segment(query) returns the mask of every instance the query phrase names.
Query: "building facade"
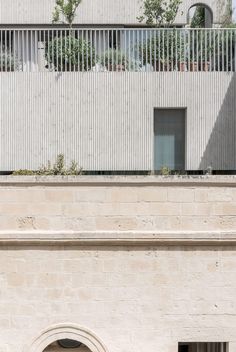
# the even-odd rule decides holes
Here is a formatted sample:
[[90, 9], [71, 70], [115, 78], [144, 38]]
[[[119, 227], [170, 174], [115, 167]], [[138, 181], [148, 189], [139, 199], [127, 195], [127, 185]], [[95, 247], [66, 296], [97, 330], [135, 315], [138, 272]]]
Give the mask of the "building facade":
[[[8, 352], [20, 351], [25, 352], [66, 352], [56, 341], [67, 338], [79, 341], [91, 351], [147, 351], [178, 352], [187, 351], [180, 346], [189, 345], [188, 351], [234, 352], [236, 347], [235, 272], [235, 203], [235, 176], [172, 177], [144, 176], [86, 176], [63, 178], [51, 177], [2, 176], [0, 189], [1, 219], [0, 241], [1, 245], [1, 299], [0, 303], [1, 351]], [[84, 352], [85, 347], [81, 346], [72, 351]]]
[[[236, 207], [235, 176], [204, 175], [180, 176], [179, 173], [214, 171], [218, 173], [234, 172], [236, 164], [235, 141], [235, 64], [236, 33], [234, 28], [222, 29], [229, 3], [222, 0], [202, 1], [208, 14], [206, 28], [189, 29], [188, 21], [194, 1], [183, 1], [172, 28], [150, 28], [137, 20], [141, 13], [142, 1], [82, 0], [73, 27], [51, 24], [54, 0], [0, 0], [0, 173], [5, 174], [19, 169], [35, 170], [49, 161], [53, 162], [58, 154], [64, 154], [67, 165], [73, 159], [84, 169], [84, 176], [0, 176], [0, 352], [147, 352], [234, 352], [236, 348], [236, 256]], [[166, 176], [149, 175], [158, 172]], [[178, 175], [169, 175], [171, 170]]]
[[[142, 13], [141, 8], [143, 4], [141, 0], [137, 0], [125, 2], [124, 0], [117, 2], [114, 0], [94, 0], [92, 7], [90, 1], [83, 1], [80, 7], [75, 20], [75, 24], [80, 25], [94, 26], [109, 25], [121, 27], [127, 26], [129, 27], [138, 25], [137, 17], [143, 14]], [[53, 11], [55, 6], [55, 0], [43, 0], [40, 2], [36, 0], [26, 0], [22, 1], [18, 0], [13, 0], [8, 4], [5, 0], [1, 2], [1, 13], [0, 15], [1, 23], [7, 25], [46, 25], [51, 24]], [[230, 5], [229, 1], [225, 0], [204, 0], [199, 3], [205, 5], [211, 10], [213, 17], [213, 21], [216, 25], [222, 23], [222, 17], [227, 9], [227, 5]], [[184, 0], [180, 6], [178, 14], [175, 20], [176, 25], [185, 25], [188, 21], [188, 13], [190, 8], [199, 2], [191, 0]]]
[[[36, 169], [49, 160], [54, 161], [57, 154], [64, 154], [68, 162], [73, 158], [85, 171], [92, 172], [134, 172], [154, 172], [167, 165], [170, 169], [182, 171], [201, 171], [210, 168], [219, 171], [227, 171], [235, 169], [235, 121], [235, 29], [220, 29], [220, 16], [224, 16], [228, 1], [207, 1], [207, 8], [212, 15], [213, 28], [197, 29], [186, 28], [188, 14], [195, 2], [183, 1], [176, 19], [175, 26], [169, 29], [148, 28], [137, 21], [142, 1], [116, 2], [110, 6], [105, 2], [82, 1], [71, 33], [65, 25], [51, 25], [54, 1], [24, 1], [1, 2], [0, 60], [1, 108], [1, 172], [9, 172], [19, 169]], [[167, 127], [170, 138], [163, 137]], [[168, 128], [165, 121], [164, 114], [168, 115]]]

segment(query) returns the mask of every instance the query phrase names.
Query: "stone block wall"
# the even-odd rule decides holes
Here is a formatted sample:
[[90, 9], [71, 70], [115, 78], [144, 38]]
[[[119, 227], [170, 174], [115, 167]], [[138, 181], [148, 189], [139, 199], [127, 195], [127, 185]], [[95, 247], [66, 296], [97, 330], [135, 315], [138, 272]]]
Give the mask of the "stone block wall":
[[44, 179], [4, 177], [0, 179], [1, 226], [0, 243], [0, 352], [43, 352], [43, 344], [35, 343], [43, 330], [62, 323], [69, 327], [56, 335], [59, 339], [70, 336], [70, 325], [86, 328], [103, 342], [104, 349], [90, 347], [91, 351], [122, 352], [148, 352], [178, 352], [178, 342], [192, 341], [197, 342], [229, 342], [229, 352], [234, 352], [236, 347], [236, 254], [235, 219], [236, 193], [234, 177], [173, 178], [137, 177], [82, 177], [78, 179]]
[[24, 231], [28, 230], [67, 231], [180, 231], [230, 231], [236, 229], [236, 188], [234, 184], [236, 180], [233, 176], [229, 178], [214, 177], [210, 178], [157, 178], [149, 176], [145, 177], [109, 177], [83, 176], [77, 179], [62, 179], [58, 182], [54, 179], [49, 180], [26, 177], [20, 178], [8, 177], [6, 182], [0, 180], [0, 218], [1, 230], [15, 230]]

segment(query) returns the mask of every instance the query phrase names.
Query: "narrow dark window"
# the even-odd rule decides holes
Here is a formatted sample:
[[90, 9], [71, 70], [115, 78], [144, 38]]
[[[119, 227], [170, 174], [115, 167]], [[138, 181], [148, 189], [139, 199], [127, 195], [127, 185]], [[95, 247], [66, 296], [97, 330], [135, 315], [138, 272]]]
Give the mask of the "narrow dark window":
[[191, 343], [183, 342], [178, 344], [178, 352], [228, 352], [228, 344], [224, 342], [193, 342]]
[[155, 109], [154, 112], [154, 170], [160, 170], [165, 167], [169, 168], [171, 170], [185, 170], [185, 121], [186, 109]]
[[186, 345], [179, 345], [179, 347], [178, 352], [189, 352], [189, 345], [185, 344]]

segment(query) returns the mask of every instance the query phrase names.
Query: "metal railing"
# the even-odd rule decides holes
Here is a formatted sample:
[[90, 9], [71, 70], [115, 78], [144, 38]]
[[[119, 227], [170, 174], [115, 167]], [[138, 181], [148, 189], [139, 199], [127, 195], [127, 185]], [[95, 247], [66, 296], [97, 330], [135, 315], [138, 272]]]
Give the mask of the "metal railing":
[[24, 71], [29, 72], [47, 71], [58, 72], [77, 72], [134, 71], [144, 72], [163, 71], [167, 72], [176, 71], [184, 72], [189, 71], [193, 72], [202, 71], [218, 71], [231, 72], [236, 70], [235, 50], [236, 44], [236, 29], [230, 29], [151, 29], [74, 29], [70, 30], [66, 28], [44, 29], [0, 29], [0, 72]]

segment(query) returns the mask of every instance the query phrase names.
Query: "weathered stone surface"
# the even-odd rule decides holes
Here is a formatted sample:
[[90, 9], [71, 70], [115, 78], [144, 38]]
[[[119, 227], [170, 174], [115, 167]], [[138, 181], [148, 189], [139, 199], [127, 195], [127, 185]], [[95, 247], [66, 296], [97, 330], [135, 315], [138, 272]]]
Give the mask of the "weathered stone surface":
[[84, 177], [66, 180], [59, 179], [60, 183], [55, 186], [56, 178], [50, 178], [46, 186], [42, 178], [35, 188], [36, 179], [29, 178], [33, 184], [27, 184], [27, 178], [15, 178], [24, 183], [25, 187], [17, 185], [9, 187], [9, 183], [14, 181], [10, 176], [9, 182], [4, 178], [0, 188], [0, 210], [1, 230], [69, 230], [67, 229], [92, 231], [103, 230], [135, 230], [139, 231], [146, 230], [199, 230], [209, 231], [219, 229], [232, 230], [236, 228], [235, 224], [236, 204], [235, 197], [236, 191], [234, 186], [235, 178], [216, 178], [210, 179], [206, 177], [192, 178], [150, 178], [150, 183], [148, 178], [116, 177], [112, 178], [106, 177], [88, 178], [87, 184]]
[[[177, 352], [178, 341], [229, 341], [229, 352], [235, 352], [236, 304], [236, 242], [231, 245], [211, 244], [214, 231], [233, 237], [236, 229], [235, 183], [205, 184], [200, 179], [188, 185], [184, 182], [155, 183], [123, 184], [116, 179], [114, 184], [99, 183], [103, 178], [96, 178], [96, 184], [71, 183], [67, 184], [20, 184], [11, 185], [0, 182], [0, 220], [0, 339], [2, 352], [32, 352], [26, 348], [46, 327], [61, 323], [76, 324], [89, 329], [104, 342], [109, 352], [148, 351]], [[178, 238], [188, 233], [188, 245], [175, 244], [158, 246], [154, 243], [138, 245], [138, 234], [132, 244], [103, 245], [97, 240], [111, 230], [107, 236], [119, 241], [129, 233], [149, 234], [169, 231]], [[58, 239], [65, 239], [70, 230], [83, 232], [90, 231], [94, 236], [89, 245], [61, 243], [54, 240], [53, 244], [45, 243], [46, 235], [53, 238], [54, 232], [59, 231]], [[21, 240], [29, 231], [38, 238], [37, 244], [21, 245]], [[197, 245], [190, 241], [202, 231], [208, 239], [207, 245]], [[15, 234], [20, 239], [7, 247], [3, 239], [9, 238]], [[56, 351], [56, 345], [46, 351]]]

